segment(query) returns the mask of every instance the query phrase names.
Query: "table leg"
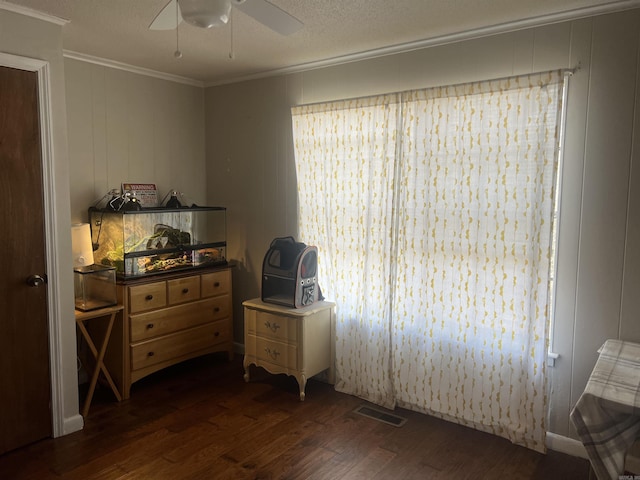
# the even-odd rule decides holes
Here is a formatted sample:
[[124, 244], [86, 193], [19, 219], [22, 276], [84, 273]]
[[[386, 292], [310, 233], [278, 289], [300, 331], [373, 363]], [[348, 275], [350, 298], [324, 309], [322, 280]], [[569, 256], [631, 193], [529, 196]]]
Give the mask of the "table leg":
[[245, 372], [243, 377], [245, 382], [247, 382], [247, 384], [250, 380], [250, 375], [249, 371], [250, 367], [250, 363], [246, 358], [243, 360], [243, 364]]
[[121, 396], [110, 375], [103, 362], [106, 350], [113, 326], [116, 314], [115, 312], [110, 315], [108, 326], [99, 352], [82, 321], [77, 323], [92, 352], [96, 358], [96, 365], [91, 380], [83, 408], [82, 413], [83, 417], [87, 416], [100, 372], [102, 371], [115, 394], [118, 401], [121, 401]]
[[299, 384], [300, 393], [299, 397], [301, 402], [305, 400], [305, 391], [307, 380], [305, 375], [301, 375], [296, 377]]

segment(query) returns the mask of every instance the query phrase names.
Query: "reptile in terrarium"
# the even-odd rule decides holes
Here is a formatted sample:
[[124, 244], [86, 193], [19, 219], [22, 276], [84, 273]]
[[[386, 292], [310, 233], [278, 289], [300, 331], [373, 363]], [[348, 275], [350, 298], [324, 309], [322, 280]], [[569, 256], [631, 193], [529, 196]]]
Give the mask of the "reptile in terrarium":
[[180, 246], [189, 245], [191, 241], [191, 236], [188, 232], [184, 232], [178, 229], [162, 224], [156, 224], [154, 228], [154, 234], [148, 238], [146, 245], [147, 250], [178, 247]]

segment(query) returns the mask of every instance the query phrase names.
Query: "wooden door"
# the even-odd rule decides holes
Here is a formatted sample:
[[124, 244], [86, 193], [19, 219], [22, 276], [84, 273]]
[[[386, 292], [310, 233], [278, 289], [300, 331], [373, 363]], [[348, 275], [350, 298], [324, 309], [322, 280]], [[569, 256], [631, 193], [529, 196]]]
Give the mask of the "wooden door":
[[43, 192], [38, 100], [38, 84], [37, 73], [0, 66], [0, 337], [0, 454], [51, 435], [52, 427], [50, 404], [50, 383], [44, 221]]

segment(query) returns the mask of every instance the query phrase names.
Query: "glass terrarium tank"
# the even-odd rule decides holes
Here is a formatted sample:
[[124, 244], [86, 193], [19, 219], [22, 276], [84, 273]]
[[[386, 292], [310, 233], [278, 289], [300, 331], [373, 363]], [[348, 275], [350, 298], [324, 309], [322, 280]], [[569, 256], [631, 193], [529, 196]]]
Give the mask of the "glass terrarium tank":
[[117, 301], [115, 270], [113, 266], [95, 265], [82, 266], [74, 268], [74, 281], [75, 303], [76, 309], [83, 311], [88, 311], [118, 304]]
[[89, 215], [95, 263], [115, 267], [117, 276], [121, 278], [135, 277], [160, 273], [180, 269], [226, 264], [226, 209], [222, 207], [194, 207], [188, 208], [148, 208], [137, 211], [118, 211], [90, 208]]

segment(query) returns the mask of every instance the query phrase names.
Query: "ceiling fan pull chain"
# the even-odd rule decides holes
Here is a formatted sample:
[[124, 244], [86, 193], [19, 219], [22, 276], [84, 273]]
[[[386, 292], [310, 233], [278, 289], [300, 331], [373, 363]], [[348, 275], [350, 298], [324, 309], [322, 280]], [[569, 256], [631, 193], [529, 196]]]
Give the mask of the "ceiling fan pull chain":
[[233, 11], [235, 9], [232, 9], [229, 16], [230, 32], [230, 44], [229, 59], [233, 60], [235, 56], [234, 47], [234, 17], [235, 15]]
[[182, 58], [182, 52], [180, 51], [179, 44], [179, 8], [178, 1], [176, 0], [175, 4], [176, 6], [176, 49], [174, 53], [174, 57], [178, 59]]

